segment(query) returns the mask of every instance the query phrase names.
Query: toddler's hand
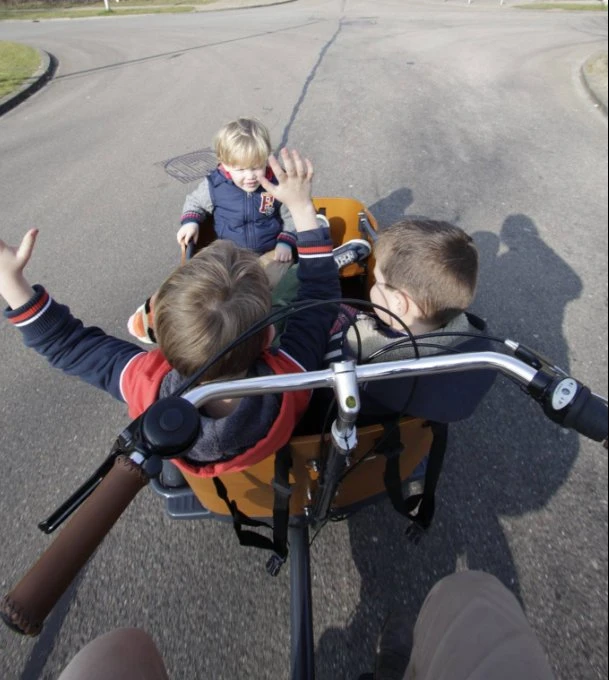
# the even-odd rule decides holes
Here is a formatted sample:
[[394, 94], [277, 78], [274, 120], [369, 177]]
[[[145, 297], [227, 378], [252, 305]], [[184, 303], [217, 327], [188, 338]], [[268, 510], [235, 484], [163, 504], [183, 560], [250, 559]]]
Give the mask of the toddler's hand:
[[187, 223], [180, 227], [177, 233], [177, 239], [179, 244], [185, 246], [192, 240], [197, 241], [198, 237], [199, 229], [199, 224], [192, 222], [191, 223]]
[[285, 243], [278, 243], [274, 251], [274, 260], [280, 262], [292, 262], [292, 250], [291, 246]]

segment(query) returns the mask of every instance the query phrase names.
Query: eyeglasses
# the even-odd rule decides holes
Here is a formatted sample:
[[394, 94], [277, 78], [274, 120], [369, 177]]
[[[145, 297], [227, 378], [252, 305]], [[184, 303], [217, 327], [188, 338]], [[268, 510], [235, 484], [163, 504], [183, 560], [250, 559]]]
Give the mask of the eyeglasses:
[[391, 290], [400, 290], [390, 284], [376, 280], [376, 282], [375, 280], [376, 285], [383, 286]]

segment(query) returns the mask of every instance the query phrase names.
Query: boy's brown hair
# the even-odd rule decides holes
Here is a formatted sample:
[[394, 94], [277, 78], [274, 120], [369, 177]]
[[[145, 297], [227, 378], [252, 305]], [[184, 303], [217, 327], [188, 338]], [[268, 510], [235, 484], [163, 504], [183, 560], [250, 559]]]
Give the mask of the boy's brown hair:
[[377, 264], [385, 279], [387, 285], [406, 292], [422, 310], [425, 321], [442, 327], [470, 305], [475, 295], [478, 273], [478, 253], [471, 237], [461, 229], [447, 222], [424, 219], [405, 219], [380, 232], [375, 245], [375, 256]]
[[268, 157], [271, 152], [271, 143], [269, 131], [261, 122], [253, 118], [239, 118], [224, 125], [215, 136], [213, 144], [217, 158], [220, 162], [230, 166], [240, 166], [244, 168], [259, 167], [266, 167]]
[[[155, 306], [155, 330], [160, 348], [172, 367], [185, 377], [190, 376], [214, 355], [268, 314], [271, 308], [271, 294], [268, 279], [255, 253], [237, 247], [229, 240], [218, 240], [202, 250], [167, 279], [159, 290]], [[209, 369], [204, 376], [205, 381], [241, 375], [251, 367], [264, 349], [268, 336], [264, 329], [232, 350]]]

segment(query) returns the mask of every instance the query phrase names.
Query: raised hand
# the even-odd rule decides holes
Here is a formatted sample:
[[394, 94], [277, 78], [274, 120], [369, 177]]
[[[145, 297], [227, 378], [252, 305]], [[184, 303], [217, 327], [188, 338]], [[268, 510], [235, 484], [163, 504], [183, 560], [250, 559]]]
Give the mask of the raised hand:
[[294, 220], [297, 232], [317, 228], [317, 222], [315, 216], [315, 210], [311, 198], [312, 181], [314, 173], [311, 161], [301, 157], [298, 151], [294, 150], [290, 151], [284, 148], [280, 152], [283, 168], [275, 156], [271, 155], [268, 162], [278, 182], [276, 186], [263, 177], [259, 181], [265, 190], [287, 206]]
[[0, 239], [0, 294], [13, 309], [18, 308], [29, 300], [33, 293], [32, 289], [24, 278], [23, 271], [31, 257], [38, 233], [38, 229], [32, 229], [27, 232], [18, 246], [10, 246]]

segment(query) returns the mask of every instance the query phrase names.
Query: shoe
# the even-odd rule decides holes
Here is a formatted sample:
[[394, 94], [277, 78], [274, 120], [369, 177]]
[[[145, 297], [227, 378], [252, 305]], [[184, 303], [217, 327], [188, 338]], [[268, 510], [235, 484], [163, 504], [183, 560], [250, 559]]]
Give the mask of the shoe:
[[138, 308], [134, 314], [129, 318], [127, 326], [129, 333], [143, 343], [148, 344], [156, 344], [156, 339], [153, 327], [153, 312], [150, 298], [148, 298], [144, 304]]
[[368, 241], [361, 239], [354, 239], [346, 242], [333, 250], [334, 259], [339, 269], [351, 264], [365, 260], [370, 256], [372, 249]]
[[323, 214], [319, 213], [316, 215], [318, 223], [318, 226], [324, 226], [328, 228], [330, 228], [330, 222], [326, 216]]

